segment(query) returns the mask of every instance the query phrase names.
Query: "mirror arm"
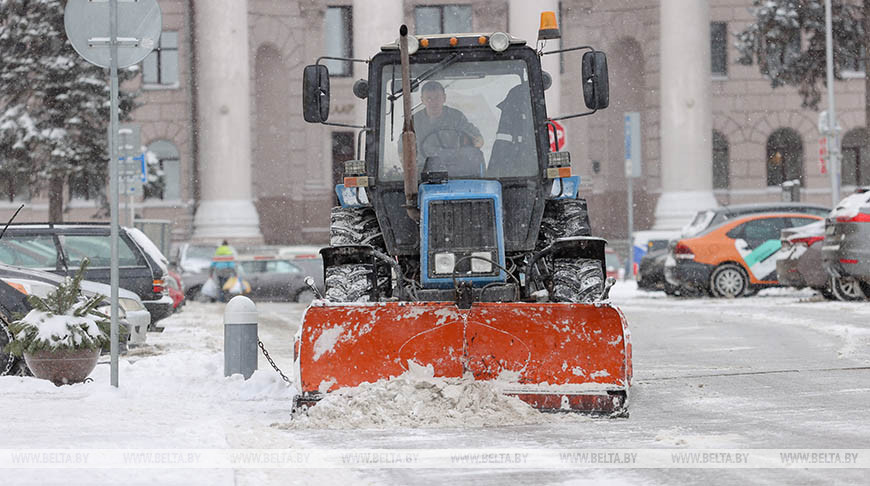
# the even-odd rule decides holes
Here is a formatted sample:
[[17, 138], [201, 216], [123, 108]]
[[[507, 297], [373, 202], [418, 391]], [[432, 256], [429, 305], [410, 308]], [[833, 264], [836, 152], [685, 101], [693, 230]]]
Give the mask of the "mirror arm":
[[354, 58], [350, 58], [330, 56], [321, 56], [317, 58], [315, 65], [320, 65], [322, 60], [333, 60], [346, 61], [357, 62], [368, 63], [371, 61], [368, 59]]
[[575, 51], [580, 50], [586, 50], [595, 51], [594, 47], [590, 46], [579, 46], [575, 47], [572, 47], [555, 50], [543, 52], [541, 52], [541, 55], [546, 55], [559, 53]]
[[[366, 64], [370, 62], [370, 59], [350, 58], [331, 56], [321, 56], [317, 58], [315, 65], [320, 65], [321, 60], [333, 60], [346, 61], [366, 63]], [[361, 129], [365, 130], [369, 129], [366, 126], [362, 125], [347, 124], [334, 122], [325, 122], [325, 121], [320, 124], [331, 126], [335, 126], [340, 127]]]
[[551, 121], [556, 121], [586, 116], [596, 113], [599, 110], [595, 109], [590, 111], [581, 113], [549, 118], [545, 123], [549, 123]]

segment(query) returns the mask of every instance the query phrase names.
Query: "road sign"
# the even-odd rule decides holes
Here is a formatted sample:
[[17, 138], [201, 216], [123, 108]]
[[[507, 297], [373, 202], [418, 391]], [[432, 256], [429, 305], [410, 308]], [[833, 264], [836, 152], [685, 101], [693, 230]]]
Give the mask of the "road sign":
[[[564, 127], [559, 123], [555, 121], [550, 121], [547, 126], [551, 152], [555, 152], [562, 149], [565, 145], [566, 139], [566, 135]], [[553, 135], [555, 130], [555, 136]]]
[[637, 112], [629, 112], [624, 114], [624, 132], [625, 154], [625, 173], [626, 177], [640, 177], [642, 160], [640, 125], [640, 114]]
[[[102, 67], [110, 67], [110, 0], [68, 0], [64, 14], [64, 23], [67, 36], [76, 52], [89, 62]], [[118, 68], [125, 68], [140, 62], [157, 46], [162, 28], [162, 16], [157, 0], [117, 0], [117, 13]]]

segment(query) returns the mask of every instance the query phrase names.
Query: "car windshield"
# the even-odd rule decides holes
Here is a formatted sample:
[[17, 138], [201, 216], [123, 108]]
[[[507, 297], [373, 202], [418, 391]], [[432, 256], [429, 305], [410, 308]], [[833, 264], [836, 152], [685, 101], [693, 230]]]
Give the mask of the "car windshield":
[[[423, 78], [410, 95], [417, 142], [417, 170], [445, 171], [452, 177], [474, 178], [527, 177], [538, 173], [538, 159], [526, 64], [523, 60], [457, 62], [444, 66], [428, 63], [411, 64], [411, 79]], [[402, 179], [401, 134], [404, 123], [401, 93], [401, 68], [399, 64], [387, 64], [382, 69], [380, 121], [379, 176], [381, 180], [395, 181]]]

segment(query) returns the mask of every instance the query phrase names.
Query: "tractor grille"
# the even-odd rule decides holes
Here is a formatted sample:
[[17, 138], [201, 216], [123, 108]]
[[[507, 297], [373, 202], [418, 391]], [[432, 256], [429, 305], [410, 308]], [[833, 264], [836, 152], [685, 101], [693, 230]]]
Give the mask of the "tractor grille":
[[429, 209], [429, 251], [465, 249], [471, 250], [496, 248], [497, 240], [495, 226], [495, 211], [492, 199], [479, 199], [475, 200], [463, 200], [431, 201]]
[[[475, 199], [473, 200], [444, 200], [432, 201], [429, 206], [428, 273], [431, 278], [436, 278], [435, 256], [440, 253], [452, 253], [455, 263], [454, 270], [461, 275], [472, 271], [472, 260], [467, 257], [473, 254], [487, 253], [492, 261], [498, 262], [498, 242], [495, 224], [495, 208], [493, 199]], [[488, 276], [497, 275], [501, 269], [492, 264], [491, 271], [475, 272], [475, 276]], [[444, 277], [443, 270], [440, 276]]]

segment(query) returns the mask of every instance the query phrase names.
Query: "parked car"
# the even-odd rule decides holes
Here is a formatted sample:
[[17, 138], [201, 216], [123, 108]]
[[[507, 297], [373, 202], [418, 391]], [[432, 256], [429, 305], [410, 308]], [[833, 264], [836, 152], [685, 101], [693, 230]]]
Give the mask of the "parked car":
[[698, 289], [681, 288], [669, 282], [665, 277], [665, 266], [679, 238], [687, 238], [699, 235], [710, 229], [736, 217], [752, 214], [770, 212], [779, 212], [811, 214], [823, 217], [829, 213], [830, 209], [823, 206], [811, 204], [794, 202], [778, 202], [774, 203], [760, 203], [726, 206], [707, 209], [696, 212], [688, 224], [681, 229], [680, 236], [669, 239], [666, 250], [650, 249], [651, 254], [642, 256], [638, 271], [638, 288], [652, 290], [663, 290], [669, 295], [698, 292]]
[[808, 213], [762, 213], [746, 215], [729, 220], [694, 237], [681, 239], [676, 242], [665, 266], [665, 276], [669, 283], [679, 289], [710, 294], [716, 297], [736, 297], [753, 294], [762, 288], [780, 285], [776, 277], [776, 255], [781, 246], [780, 233], [782, 229], [809, 224], [814, 221], [823, 220], [820, 216]]
[[860, 300], [870, 297], [870, 187], [864, 187], [843, 199], [830, 214], [826, 220], [824, 243], [822, 250], [822, 257], [826, 271], [835, 279], [831, 289], [836, 297], [842, 300]]
[[823, 245], [825, 226], [825, 220], [819, 220], [804, 226], [781, 229], [781, 247], [777, 256], [777, 279], [782, 285], [800, 288], [808, 287], [818, 290], [827, 298], [833, 298], [831, 291], [831, 278], [824, 268], [822, 261], [821, 249]]
[[[32, 294], [42, 297], [47, 296], [66, 278], [49, 272], [0, 264], [0, 279], [26, 296]], [[118, 288], [119, 312], [129, 329], [132, 343], [144, 343], [146, 339], [146, 332], [151, 321], [150, 314], [136, 294], [124, 288]], [[80, 288], [83, 295], [87, 297], [98, 295], [106, 297], [105, 306], [110, 305], [108, 299], [111, 295], [111, 287], [106, 284], [82, 279]]]
[[253, 299], [268, 300], [293, 301], [303, 303], [307, 303], [315, 298], [315, 294], [304, 281], [305, 276], [313, 277], [317, 288], [323, 290], [323, 277], [322, 260], [318, 258], [286, 258], [268, 255], [270, 256], [238, 256], [237, 261], [241, 275], [251, 285], [251, 293], [247, 295]]
[[668, 245], [670, 240], [666, 239], [651, 239], [647, 241], [647, 249], [639, 261], [636, 277], [638, 288], [644, 290], [664, 290], [669, 293], [673, 293], [672, 287], [667, 282], [664, 275], [664, 267], [665, 261], [669, 253]]
[[607, 277], [612, 277], [616, 279], [620, 279], [624, 276], [625, 270], [622, 266], [620, 258], [614, 250], [610, 248], [605, 248], [605, 272]]
[[[110, 284], [110, 225], [97, 223], [82, 223], [42, 224], [23, 223], [10, 225], [0, 243], [0, 263], [52, 272], [61, 275], [73, 275], [78, 268], [82, 259], [88, 257], [91, 263], [86, 272], [86, 279], [106, 284]], [[166, 267], [159, 251], [142, 244], [148, 238], [137, 229], [121, 227], [119, 233], [119, 286], [136, 293], [151, 315], [151, 326], [172, 313], [172, 301], [165, 289]]]
[[758, 203], [717, 207], [697, 212], [688, 225], [684, 226], [681, 232], [681, 237], [686, 238], [699, 235], [709, 229], [735, 217], [752, 214], [763, 213], [800, 213], [826, 217], [830, 211], [830, 208], [814, 204], [791, 202], [782, 202], [778, 203]]

